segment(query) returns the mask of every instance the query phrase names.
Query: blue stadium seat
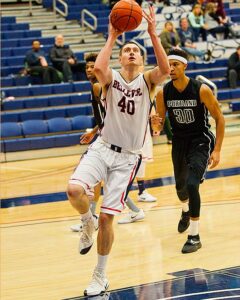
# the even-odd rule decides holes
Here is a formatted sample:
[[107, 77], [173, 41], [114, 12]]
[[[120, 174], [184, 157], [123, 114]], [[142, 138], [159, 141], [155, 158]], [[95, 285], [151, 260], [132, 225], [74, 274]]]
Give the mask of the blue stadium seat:
[[46, 98], [33, 98], [31, 99], [26, 99], [24, 103], [25, 108], [34, 108], [47, 107], [48, 105], [48, 99]]
[[2, 110], [4, 111], [8, 110], [12, 110], [23, 109], [24, 107], [24, 100], [15, 100], [11, 101], [4, 101], [2, 104]]
[[74, 133], [72, 134], [68, 134], [56, 135], [55, 138], [55, 147], [63, 147], [77, 145], [79, 144], [80, 138], [82, 134], [83, 133]]
[[22, 122], [23, 134], [26, 136], [32, 135], [47, 134], [48, 132], [48, 127], [46, 121], [40, 120], [29, 120]]
[[57, 84], [53, 85], [53, 92], [51, 93], [55, 94], [68, 93], [72, 93], [73, 91], [73, 84], [67, 83], [60, 83], [62, 84]]
[[58, 132], [62, 132], [71, 131], [72, 128], [71, 123], [69, 119], [61, 118], [54, 118], [47, 121], [50, 134], [51, 133]]
[[89, 109], [88, 111], [88, 107], [86, 104], [85, 106], [79, 107], [70, 107], [66, 109], [67, 118], [68, 117], [72, 117], [84, 115], [88, 115]]
[[15, 112], [4, 112], [2, 113], [1, 114], [1, 123], [12, 122], [17, 122], [21, 121], [19, 119], [19, 114]]
[[49, 106], [53, 106], [68, 105], [70, 104], [70, 96], [66, 95], [68, 96], [64, 96], [60, 95], [62, 96], [57, 96], [48, 98], [48, 100]]
[[1, 24], [14, 23], [16, 23], [16, 18], [11, 16], [2, 16], [1, 19]]
[[44, 116], [46, 120], [50, 120], [49, 119], [62, 117], [62, 118], [66, 117], [66, 108], [62, 107], [64, 108], [49, 109], [44, 111]]
[[40, 85], [32, 87], [31, 87], [30, 91], [31, 95], [35, 96], [44, 95], [51, 94], [52, 92], [52, 86], [54, 85], [50, 85], [50, 84], [48, 85]]
[[73, 92], [77, 92], [90, 91], [91, 89], [91, 83], [87, 81], [82, 81], [84, 82], [75, 82], [74, 85], [73, 90], [74, 88]]
[[27, 110], [25, 111], [24, 111], [20, 113], [18, 113], [21, 123], [22, 122], [29, 120], [43, 120], [44, 118], [44, 114], [43, 110]]
[[72, 118], [72, 129], [75, 130], [83, 130], [89, 128], [93, 128], [94, 126], [94, 122], [93, 117], [89, 116], [76, 116]]
[[87, 103], [91, 101], [91, 95], [90, 93], [86, 93], [88, 94], [72, 95], [70, 97], [70, 103], [73, 104], [78, 104]]
[[1, 124], [1, 138], [19, 137], [23, 136], [22, 135], [22, 129], [20, 123], [14, 122], [6, 122]]

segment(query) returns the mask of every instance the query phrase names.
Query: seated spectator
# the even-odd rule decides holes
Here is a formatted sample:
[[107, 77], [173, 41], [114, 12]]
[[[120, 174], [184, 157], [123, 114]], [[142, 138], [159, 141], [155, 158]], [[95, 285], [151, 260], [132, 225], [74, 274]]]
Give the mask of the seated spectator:
[[48, 84], [61, 82], [60, 81], [57, 71], [53, 67], [49, 66], [48, 65], [44, 51], [40, 49], [41, 46], [39, 41], [35, 39], [32, 43], [32, 49], [27, 52], [26, 55], [24, 62], [25, 62], [25, 67], [26, 73], [31, 75], [34, 76], [40, 76], [42, 79], [43, 84]]
[[237, 86], [237, 80], [240, 80], [240, 46], [238, 46], [236, 50], [236, 52], [232, 53], [228, 61], [228, 79], [230, 88], [235, 89]]
[[164, 28], [160, 35], [159, 36], [161, 40], [162, 45], [166, 53], [168, 54], [169, 50], [172, 48], [179, 48], [180, 44], [180, 38], [172, 22], [168, 21], [167, 21], [164, 26]]
[[78, 80], [81, 80], [81, 74], [85, 74], [85, 63], [78, 62], [76, 57], [73, 52], [69, 46], [70, 45], [64, 45], [64, 39], [63, 35], [57, 35], [55, 39], [55, 44], [50, 50], [50, 58], [52, 63], [55, 68], [63, 73], [63, 76], [64, 82], [73, 82], [73, 72], [78, 74]]
[[230, 31], [228, 25], [221, 22], [221, 18], [218, 17], [216, 13], [217, 8], [215, 4], [211, 2], [210, 2], [206, 5], [205, 14], [205, 22], [207, 26], [208, 32], [212, 34], [215, 38], [217, 33], [224, 34], [224, 39], [227, 39]]
[[216, 4], [217, 5], [216, 14], [222, 18], [223, 20], [227, 20], [226, 13], [224, 9], [223, 1], [221, 0], [207, 0], [207, 2], [212, 2]]
[[206, 31], [207, 27], [205, 23], [204, 22], [203, 14], [201, 6], [202, 5], [196, 4], [193, 7], [192, 12], [190, 12], [188, 17], [189, 21], [194, 33], [194, 42], [197, 42], [199, 39], [200, 33], [203, 41], [206, 41]]
[[180, 20], [180, 27], [178, 31], [180, 37], [181, 43], [181, 48], [185, 50], [190, 56], [202, 58], [203, 60], [205, 52], [197, 49], [196, 44], [194, 44], [194, 34], [192, 29], [189, 25], [188, 19], [185, 17]]

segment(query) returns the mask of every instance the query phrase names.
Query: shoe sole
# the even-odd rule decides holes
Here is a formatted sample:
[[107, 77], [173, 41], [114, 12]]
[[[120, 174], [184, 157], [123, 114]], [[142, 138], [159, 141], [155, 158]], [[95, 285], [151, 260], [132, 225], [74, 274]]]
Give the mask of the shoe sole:
[[188, 228], [190, 224], [190, 221], [189, 223], [185, 229], [181, 231], [181, 229], [180, 231], [178, 227], [178, 232], [181, 233], [185, 232]]
[[93, 244], [92, 245], [88, 247], [83, 249], [80, 251], [79, 251], [81, 255], [83, 255], [87, 254], [90, 250]]
[[183, 248], [182, 250], [182, 254], [186, 254], [195, 252], [199, 250], [202, 246], [202, 244], [200, 243], [197, 248], [196, 248], [192, 251], [183, 251]]
[[148, 200], [138, 199], [139, 202], [144, 202], [148, 203], [152, 202], [156, 202], [158, 200]]
[[128, 221], [122, 221], [122, 223], [119, 219], [118, 224], [122, 225], [123, 224], [128, 224], [143, 220], [145, 217], [143, 217], [141, 218]]
[[94, 297], [95, 296], [102, 296], [106, 293], [109, 286], [109, 285], [108, 283], [104, 291], [99, 292], [101, 293], [95, 294], [91, 294], [91, 295], [86, 292], [88, 291], [84, 290], [84, 296]]

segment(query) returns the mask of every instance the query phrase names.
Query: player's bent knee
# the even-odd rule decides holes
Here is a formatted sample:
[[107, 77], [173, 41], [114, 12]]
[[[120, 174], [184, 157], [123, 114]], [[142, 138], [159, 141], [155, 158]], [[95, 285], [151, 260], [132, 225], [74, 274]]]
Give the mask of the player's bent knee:
[[72, 200], [81, 198], [85, 193], [85, 192], [82, 186], [78, 185], [69, 184], [67, 188], [67, 193], [70, 201]]
[[109, 214], [101, 213], [99, 219], [99, 226], [103, 227], [101, 228], [106, 227], [112, 224], [112, 223], [114, 216]]

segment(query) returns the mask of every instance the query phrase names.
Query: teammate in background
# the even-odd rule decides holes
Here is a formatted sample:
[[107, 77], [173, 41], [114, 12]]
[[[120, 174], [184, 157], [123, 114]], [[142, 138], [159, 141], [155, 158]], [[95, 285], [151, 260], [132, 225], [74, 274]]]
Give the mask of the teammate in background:
[[[155, 131], [162, 130], [166, 112], [168, 111], [169, 117], [173, 132], [172, 149], [172, 158], [174, 169], [174, 173], [176, 184], [176, 189], [178, 197], [182, 203], [182, 214], [178, 226], [178, 231], [181, 233], [187, 230], [190, 223], [190, 228], [188, 238], [182, 249], [182, 253], [190, 253], [198, 250], [202, 246], [199, 235], [200, 200], [199, 185], [203, 182], [205, 173], [209, 164], [211, 169], [218, 165], [220, 158], [220, 153], [224, 134], [225, 122], [217, 100], [212, 91], [208, 86], [194, 79], [190, 78], [185, 75], [185, 70], [187, 67], [187, 55], [183, 50], [175, 49], [169, 52], [168, 57], [171, 71], [170, 76], [172, 80], [163, 87], [157, 94], [156, 101], [157, 107], [156, 112], [158, 114], [152, 117], [152, 126]], [[214, 136], [210, 129], [210, 125], [208, 119], [208, 110], [216, 123], [216, 142]]]
[[[103, 127], [104, 123], [105, 109], [101, 101], [101, 87], [97, 80], [97, 79], [94, 73], [94, 67], [97, 56], [97, 53], [90, 53], [85, 57], [86, 65], [86, 75], [92, 86], [91, 92], [93, 112], [96, 123], [96, 125], [91, 132], [86, 133], [81, 136], [80, 143], [83, 144], [87, 144], [91, 143], [96, 136], [99, 130]], [[127, 207], [130, 209], [130, 218], [128, 223], [134, 222], [136, 221], [143, 220], [145, 216], [143, 209], [139, 209], [129, 197], [127, 197], [126, 202]], [[101, 193], [101, 181], [94, 188], [94, 197], [92, 201], [90, 201], [90, 209], [95, 219], [95, 224], [98, 218], [95, 213], [96, 209], [96, 205], [100, 197]], [[70, 229], [74, 232], [78, 232], [82, 231], [82, 224], [75, 224], [70, 226]], [[98, 226], [95, 227], [98, 228]]]
[[105, 45], [100, 52], [95, 63], [94, 72], [103, 89], [103, 95], [106, 99], [106, 114], [103, 127], [97, 140], [89, 146], [88, 152], [84, 155], [69, 182], [68, 189], [69, 200], [75, 209], [79, 211], [83, 224], [83, 230], [80, 237], [79, 254], [85, 254], [91, 249], [93, 242], [92, 236], [95, 230], [93, 217], [89, 207], [89, 196], [91, 196], [91, 188], [104, 179], [104, 196], [99, 219], [99, 228], [97, 242], [98, 262], [93, 273], [92, 281], [83, 293], [89, 296], [99, 295], [107, 289], [109, 284], [106, 275], [106, 265], [114, 239], [113, 222], [114, 216], [120, 213], [124, 208], [124, 203], [137, 171], [138, 167], [141, 162], [141, 152], [149, 119], [150, 97], [155, 91], [155, 86], [165, 80], [169, 73], [169, 64], [164, 50], [161, 45], [157, 35], [154, 9], [150, 7], [150, 14], [143, 13], [148, 23], [148, 32], [152, 41], [158, 67], [143, 73], [139, 73], [139, 67], [144, 63], [140, 48], [134, 43], [126, 43], [120, 51], [119, 60], [121, 67], [120, 72], [110, 69], [109, 65], [113, 47], [117, 38], [121, 33], [110, 24], [108, 38]]

